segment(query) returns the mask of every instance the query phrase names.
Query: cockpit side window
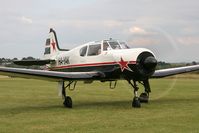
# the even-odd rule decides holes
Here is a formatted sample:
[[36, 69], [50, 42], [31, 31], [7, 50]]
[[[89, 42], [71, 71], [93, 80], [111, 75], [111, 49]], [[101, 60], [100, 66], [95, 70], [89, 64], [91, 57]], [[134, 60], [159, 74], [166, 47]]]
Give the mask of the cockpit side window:
[[87, 53], [88, 56], [93, 56], [101, 54], [101, 44], [96, 44], [94, 45], [89, 45], [88, 55]]
[[85, 56], [87, 51], [87, 46], [85, 46], [81, 48], [80, 51], [80, 56]]
[[103, 42], [103, 51], [106, 51], [111, 49], [108, 43], [107, 42]]

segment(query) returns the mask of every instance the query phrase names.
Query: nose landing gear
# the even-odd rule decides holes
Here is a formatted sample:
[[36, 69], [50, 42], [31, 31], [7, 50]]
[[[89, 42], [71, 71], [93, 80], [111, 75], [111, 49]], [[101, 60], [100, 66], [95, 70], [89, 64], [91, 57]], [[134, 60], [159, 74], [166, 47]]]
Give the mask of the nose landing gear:
[[133, 83], [131, 80], [127, 80], [129, 83], [134, 89], [134, 97], [132, 103], [132, 107], [139, 108], [141, 107], [141, 103], [148, 103], [149, 101], [149, 92], [151, 92], [150, 87], [148, 80], [144, 81], [142, 82], [144, 83], [139, 82], [144, 85], [145, 89], [145, 91], [143, 94], [142, 92], [140, 96], [138, 96], [138, 91], [139, 89], [137, 85], [136, 81], [133, 80]]
[[136, 81], [132, 81], [134, 82], [132, 84], [131, 80], [128, 80], [129, 84], [134, 88], [134, 97], [132, 103], [132, 107], [139, 108], [141, 107], [140, 98], [139, 100], [138, 93], [138, 89], [139, 89], [136, 83]]

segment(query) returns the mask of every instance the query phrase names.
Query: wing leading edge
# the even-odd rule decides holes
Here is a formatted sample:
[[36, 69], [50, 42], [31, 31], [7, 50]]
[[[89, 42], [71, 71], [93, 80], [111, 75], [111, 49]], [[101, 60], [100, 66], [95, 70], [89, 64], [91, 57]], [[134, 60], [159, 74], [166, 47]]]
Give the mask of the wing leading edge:
[[184, 73], [195, 71], [199, 70], [199, 65], [192, 65], [194, 66], [189, 66], [174, 68], [164, 69], [160, 70], [156, 70], [154, 74], [153, 74], [151, 78], [160, 78], [174, 75]]
[[0, 67], [0, 75], [2, 75], [14, 77], [30, 78], [35, 79], [51, 80], [55, 81], [68, 80], [79, 80], [92, 79], [96, 79], [102, 77], [104, 77], [104, 74], [100, 72], [94, 72], [96, 71], [90, 72], [57, 72], [55, 71], [39, 70], [28, 69], [14, 68]]

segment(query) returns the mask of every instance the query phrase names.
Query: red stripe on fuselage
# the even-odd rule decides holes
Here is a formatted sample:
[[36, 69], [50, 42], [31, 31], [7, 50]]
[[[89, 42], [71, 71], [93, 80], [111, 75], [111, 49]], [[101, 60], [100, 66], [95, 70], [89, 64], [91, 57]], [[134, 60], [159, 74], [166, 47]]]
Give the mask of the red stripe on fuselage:
[[[100, 63], [95, 63], [81, 64], [70, 65], [64, 66], [59, 66], [51, 68], [50, 67], [51, 71], [53, 69], [62, 69], [67, 68], [82, 67], [87, 67], [96, 66], [111, 65], [118, 64], [118, 62], [104, 62]], [[136, 61], [129, 61], [128, 65], [129, 64], [136, 64]]]

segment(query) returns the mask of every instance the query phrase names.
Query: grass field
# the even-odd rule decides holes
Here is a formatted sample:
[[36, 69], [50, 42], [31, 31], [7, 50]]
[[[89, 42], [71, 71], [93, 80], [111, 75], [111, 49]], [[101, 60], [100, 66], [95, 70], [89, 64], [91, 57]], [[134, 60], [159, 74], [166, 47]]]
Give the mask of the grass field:
[[106, 132], [121, 133], [141, 133], [145, 132], [150, 133], [172, 133], [176, 132], [183, 133], [199, 133], [199, 76], [193, 76], [195, 77], [186, 79], [182, 78], [164, 79], [152, 79], [151, 82], [152, 89], [151, 100], [149, 104], [142, 104], [142, 108], [136, 109], [131, 107], [132, 93], [131, 87], [127, 83], [126, 81], [119, 81], [116, 89], [112, 90], [108, 89], [109, 87], [108, 83], [102, 83], [96, 82], [92, 84], [88, 84], [78, 83], [76, 90], [67, 93], [73, 98], [74, 105], [73, 109], [67, 109], [62, 106], [62, 99], [57, 94], [57, 84], [53, 82], [48, 82], [36, 80], [19, 79], [15, 79], [3, 77], [0, 78], [0, 133], [53, 133], [57, 132], [70, 133], [102, 133]]

